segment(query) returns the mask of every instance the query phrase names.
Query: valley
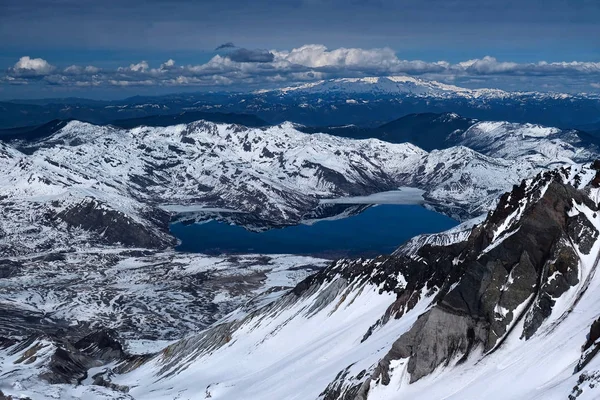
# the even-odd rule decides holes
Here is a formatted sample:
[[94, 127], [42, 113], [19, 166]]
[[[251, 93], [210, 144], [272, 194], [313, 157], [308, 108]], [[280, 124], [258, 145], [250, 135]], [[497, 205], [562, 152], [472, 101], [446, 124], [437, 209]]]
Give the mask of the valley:
[[[575, 383], [590, 391], [597, 362], [579, 349], [594, 320], [584, 309], [594, 301], [595, 258], [598, 244], [597, 143], [583, 132], [528, 124], [468, 120], [450, 113], [426, 118], [438, 127], [422, 148], [401, 139], [353, 138], [308, 131], [293, 123], [259, 127], [201, 121], [168, 126], [114, 127], [72, 121], [37, 139], [11, 139], [0, 143], [0, 214], [0, 390], [4, 395], [64, 399], [280, 398], [373, 399], [399, 395], [415, 398], [471, 398], [475, 392], [499, 388], [485, 379], [487, 371], [523, 348], [532, 348], [523, 365], [534, 362], [540, 338], [547, 331], [576, 332], [559, 370], [531, 376], [516, 391], [529, 394], [535, 384], [544, 396], [567, 396]], [[589, 366], [587, 375], [563, 372], [576, 363]], [[456, 374], [469, 377], [474, 385], [453, 386]], [[554, 379], [558, 385], [544, 386], [544, 379]], [[298, 375], [293, 385], [284, 377]]]

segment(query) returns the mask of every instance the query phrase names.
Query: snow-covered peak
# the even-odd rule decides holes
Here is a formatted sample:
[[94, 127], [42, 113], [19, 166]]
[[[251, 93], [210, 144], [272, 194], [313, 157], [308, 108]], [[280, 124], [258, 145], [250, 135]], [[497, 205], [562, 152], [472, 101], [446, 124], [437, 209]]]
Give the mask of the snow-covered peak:
[[533, 124], [521, 124], [505, 122], [494, 122], [482, 121], [475, 124], [465, 131], [452, 134], [447, 140], [453, 144], [462, 145], [491, 156], [507, 159], [524, 158], [535, 162], [540, 159], [552, 159], [563, 162], [568, 160], [583, 162], [593, 159], [595, 154], [598, 154], [598, 143], [586, 140], [578, 131], [561, 129]]
[[470, 89], [432, 80], [400, 75], [400, 76], [371, 77], [353, 78], [340, 78], [315, 81], [292, 86], [273, 89], [265, 89], [254, 92], [257, 94], [278, 94], [284, 96], [293, 95], [358, 94], [367, 94], [391, 96], [403, 96], [451, 98], [455, 97], [476, 100], [484, 100], [518, 98], [522, 97], [544, 99], [565, 100], [573, 97], [573, 95], [563, 93], [539, 92], [510, 92], [498, 89], [488, 88]]
[[497, 137], [503, 135], [509, 134], [513, 136], [519, 136], [523, 138], [528, 137], [546, 137], [560, 132], [560, 129], [552, 127], [546, 127], [536, 124], [527, 123], [523, 124], [504, 122], [494, 122], [484, 121], [478, 123], [471, 127], [468, 133], [465, 133], [465, 136], [474, 135], [478, 135], [490, 137]]

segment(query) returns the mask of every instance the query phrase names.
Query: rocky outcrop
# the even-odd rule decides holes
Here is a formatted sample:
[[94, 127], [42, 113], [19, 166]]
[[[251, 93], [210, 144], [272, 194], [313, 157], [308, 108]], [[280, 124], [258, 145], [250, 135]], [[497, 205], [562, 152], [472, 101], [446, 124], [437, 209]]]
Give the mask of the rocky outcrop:
[[79, 228], [97, 233], [103, 241], [110, 245], [120, 244], [126, 246], [146, 248], [165, 248], [176, 244], [176, 240], [167, 234], [169, 219], [168, 214], [161, 210], [154, 210], [150, 220], [154, 223], [150, 225], [136, 221], [125, 213], [113, 210], [108, 206], [92, 198], [87, 198], [80, 203], [72, 205], [54, 216], [54, 220], [62, 221], [72, 228]]
[[2, 259], [4, 260], [0, 260], [0, 279], [5, 278], [9, 278], [18, 274], [22, 267], [20, 263], [12, 260], [6, 259]]
[[60, 340], [57, 348], [52, 356], [48, 365], [48, 370], [40, 375], [41, 378], [53, 384], [61, 383], [78, 384], [88, 376], [88, 370], [93, 367], [101, 366], [109, 363], [112, 361], [122, 361], [128, 359], [116, 337], [116, 332], [110, 331], [98, 331], [92, 333], [73, 343], [65, 339]]
[[[361, 276], [379, 285], [384, 290], [396, 292], [397, 298], [380, 320], [368, 331], [363, 340], [368, 340], [375, 330], [387, 323], [391, 317], [400, 318], [418, 302], [423, 293], [435, 294], [434, 306], [422, 314], [407, 332], [400, 336], [371, 372], [361, 379], [342, 371], [322, 394], [322, 399], [366, 399], [371, 385], [389, 385], [391, 364], [401, 362], [413, 383], [430, 374], [437, 368], [463, 362], [476, 350], [484, 355], [498, 350], [509, 335], [516, 335], [524, 340], [531, 338], [551, 315], [558, 300], [575, 286], [580, 291], [575, 298], [575, 305], [587, 288], [587, 282], [581, 282], [581, 256], [595, 256], [590, 253], [599, 236], [598, 228], [591, 221], [598, 211], [598, 206], [589, 195], [594, 185], [589, 171], [562, 169], [540, 175], [517, 186], [502, 196], [496, 209], [490, 213], [484, 222], [474, 227], [465, 241], [443, 246], [427, 244], [425, 239], [417, 249], [401, 249], [393, 257], [366, 262], [347, 263], [337, 272], [333, 266], [329, 273], [350, 277]], [[582, 370], [598, 352], [599, 325], [597, 320], [592, 326], [577, 371]], [[522, 331], [513, 332], [518, 321], [522, 321]], [[566, 315], [555, 315], [553, 319], [562, 320]], [[403, 276], [403, 282], [398, 282], [397, 276]]]
[[586, 366], [600, 351], [600, 318], [593, 322], [590, 328], [587, 339], [585, 343], [582, 348], [582, 354], [580, 360], [575, 369], [576, 372], [582, 371]]
[[23, 397], [19, 396], [18, 398], [13, 396], [7, 395], [5, 395], [1, 390], [0, 392], [0, 400], [31, 400], [31, 399], [27, 397]]
[[[523, 337], [530, 338], [551, 313], [555, 300], [571, 287], [578, 283], [578, 257], [574, 248], [589, 249], [588, 240], [572, 234], [588, 229], [597, 236], [598, 232], [588, 223], [581, 223], [581, 217], [569, 218], [568, 213], [574, 203], [584, 205], [594, 212], [598, 208], [589, 198], [569, 184], [560, 172], [541, 174], [531, 182], [524, 182], [502, 197], [498, 206], [483, 224], [475, 229], [469, 238], [464, 250], [455, 256], [453, 270], [444, 284], [449, 290], [441, 289], [435, 307], [421, 316], [409, 331], [397, 340], [388, 354], [379, 364], [372, 377], [387, 385], [389, 379], [386, 375], [390, 360], [408, 358], [407, 370], [413, 382], [430, 373], [439, 366], [456, 358], [467, 357], [474, 347], [481, 347], [484, 352], [492, 351], [500, 345], [518, 319], [525, 318]], [[574, 247], [572, 243], [581, 243], [581, 247]]]

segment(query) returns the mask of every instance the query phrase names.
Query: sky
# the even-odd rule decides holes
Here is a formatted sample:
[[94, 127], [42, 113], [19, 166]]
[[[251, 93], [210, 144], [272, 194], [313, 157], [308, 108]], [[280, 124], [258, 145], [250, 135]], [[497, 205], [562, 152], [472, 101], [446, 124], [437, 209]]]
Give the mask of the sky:
[[411, 75], [467, 87], [490, 87], [508, 90], [600, 93], [600, 0], [258, 0], [204, 0], [0, 0], [0, 99], [76, 96], [103, 99], [121, 98], [137, 94], [160, 94], [189, 91], [218, 90], [238, 91], [289, 85], [316, 80], [343, 77]]

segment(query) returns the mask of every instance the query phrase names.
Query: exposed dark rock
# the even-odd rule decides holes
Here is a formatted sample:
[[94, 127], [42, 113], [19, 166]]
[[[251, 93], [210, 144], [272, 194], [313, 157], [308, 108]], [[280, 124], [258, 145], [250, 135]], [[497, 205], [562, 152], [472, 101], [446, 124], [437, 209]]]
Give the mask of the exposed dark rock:
[[597, 240], [599, 233], [584, 214], [581, 213], [569, 219], [568, 224], [568, 232], [569, 236], [579, 247], [584, 254], [589, 254], [593, 245]]
[[598, 353], [600, 350], [600, 318], [593, 322], [590, 328], [586, 342], [582, 349], [582, 355], [578, 364], [575, 370], [577, 372], [581, 371]]
[[[63, 211], [57, 214], [54, 218], [64, 222], [72, 227], [83, 229], [101, 234], [102, 239], [111, 244], [115, 244], [120, 243], [126, 246], [131, 246], [149, 248], [164, 248], [174, 243], [174, 239], [165, 235], [161, 235], [144, 225], [135, 221], [123, 213], [116, 211], [104, 206], [101, 202], [93, 199], [86, 199], [86, 200]], [[166, 213], [157, 211], [155, 214], [163, 227]]]
[[14, 397], [9, 395], [5, 395], [1, 390], [0, 392], [0, 400], [32, 400], [28, 397]]
[[[390, 306], [382, 318], [365, 333], [363, 341], [368, 340], [373, 331], [393, 317], [401, 316], [415, 305], [425, 288], [427, 294], [436, 288], [435, 306], [419, 317], [416, 323], [394, 343], [390, 351], [377, 365], [370, 378], [385, 385], [389, 383], [389, 368], [391, 360], [406, 359], [406, 365], [411, 381], [415, 381], [453, 360], [464, 360], [478, 346], [486, 353], [500, 347], [519, 319], [526, 318], [522, 336], [526, 339], [532, 336], [551, 313], [556, 299], [579, 282], [579, 259], [572, 245], [584, 252], [589, 252], [599, 233], [585, 216], [569, 214], [575, 201], [597, 212], [597, 206], [583, 193], [563, 181], [563, 175], [559, 171], [542, 174], [530, 182], [524, 182], [502, 197], [496, 210], [490, 213], [485, 222], [474, 229], [466, 242], [448, 246], [423, 246], [413, 258], [402, 254], [373, 261], [338, 262], [319, 274], [308, 278], [294, 289], [299, 293], [310, 290], [311, 285], [340, 275], [349, 281], [367, 280], [397, 294], [397, 299]], [[346, 398], [344, 393], [352, 393], [349, 398], [359, 398], [355, 392], [338, 382], [330, 386], [325, 398]], [[400, 272], [407, 283], [399, 285], [396, 278]]]
[[87, 377], [87, 372], [90, 368], [100, 366], [115, 360], [124, 360], [128, 357], [123, 351], [120, 343], [116, 340], [115, 333], [111, 331], [98, 331], [88, 335], [73, 344], [66, 340], [56, 344], [59, 346], [51, 358], [47, 372], [41, 373], [41, 378], [53, 384], [62, 383], [78, 384]]
[[123, 392], [125, 393], [129, 392], [129, 387], [123, 385], [119, 385], [106, 380], [102, 374], [101, 372], [93, 377], [93, 385], [101, 386], [109, 388], [115, 391]]
[[526, 338], [530, 338], [550, 315], [556, 299], [566, 292], [571, 287], [575, 285], [579, 282], [578, 275], [578, 257], [572, 248], [567, 244], [566, 239], [562, 238], [557, 243], [554, 249], [553, 254], [549, 259], [542, 273], [540, 280], [541, 284], [538, 295], [530, 309], [526, 317], [523, 335]]
[[111, 330], [102, 330], [90, 334], [81, 339], [74, 344], [75, 348], [89, 356], [103, 361], [107, 361], [124, 358], [125, 354], [121, 345], [117, 338], [116, 332]]
[[600, 371], [593, 371], [591, 372], [585, 372], [580, 375], [578, 379], [577, 384], [572, 390], [571, 395], [570, 393], [567, 400], [575, 400], [581, 396], [587, 388], [592, 390], [600, 386]]
[[0, 279], [5, 278], [9, 278], [17, 275], [21, 269], [21, 263], [5, 259], [0, 260]]
[[362, 371], [354, 377], [349, 376], [349, 369], [352, 365], [347, 368], [339, 372], [333, 382], [332, 381], [319, 396], [319, 400], [366, 400], [370, 381], [369, 379], [363, 382], [363, 380], [366, 375], [366, 370]]

